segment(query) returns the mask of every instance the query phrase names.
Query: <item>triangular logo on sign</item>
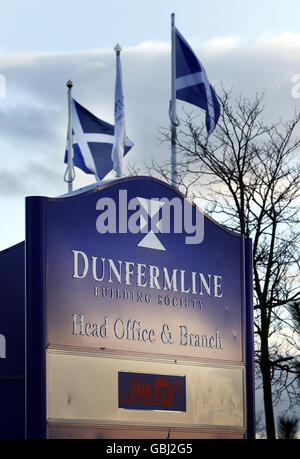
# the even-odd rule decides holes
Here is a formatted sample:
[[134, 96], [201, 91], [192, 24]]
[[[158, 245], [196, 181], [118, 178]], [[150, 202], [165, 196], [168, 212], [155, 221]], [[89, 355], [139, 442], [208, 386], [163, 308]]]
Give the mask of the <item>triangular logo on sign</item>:
[[161, 243], [153, 231], [151, 230], [139, 243], [137, 246], [140, 247], [148, 248], [152, 249], [161, 250], [165, 251], [166, 250], [164, 246]]
[[[151, 219], [158, 213], [165, 203], [157, 201], [153, 199], [148, 199], [139, 197], [137, 198], [141, 205], [144, 209]], [[151, 249], [160, 250], [166, 250], [157, 237], [153, 230], [150, 230], [137, 246]], [[141, 230], [143, 230], [148, 223], [142, 215], [140, 223]], [[160, 231], [162, 222], [159, 219], [155, 224], [158, 231]]]

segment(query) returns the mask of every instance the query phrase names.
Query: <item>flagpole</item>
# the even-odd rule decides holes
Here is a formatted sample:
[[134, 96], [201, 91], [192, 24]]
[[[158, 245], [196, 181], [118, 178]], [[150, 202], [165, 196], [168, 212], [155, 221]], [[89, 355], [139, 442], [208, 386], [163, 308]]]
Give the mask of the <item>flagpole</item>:
[[68, 88], [68, 177], [67, 181], [68, 185], [68, 192], [72, 192], [73, 190], [74, 173], [73, 158], [73, 144], [72, 121], [72, 98], [71, 91], [73, 86], [73, 82], [70, 80], [65, 84]]
[[175, 15], [173, 12], [171, 15], [171, 91], [170, 112], [169, 114], [171, 122], [171, 181], [173, 186], [177, 188], [177, 169], [176, 146], [176, 129], [178, 124], [177, 120], [176, 111], [176, 60], [175, 37]]
[[[116, 54], [116, 68], [117, 72], [116, 81], [116, 85], [117, 87], [118, 72], [118, 68], [120, 65], [120, 54], [122, 49], [118, 42], [114, 49], [114, 50]], [[121, 164], [119, 162], [119, 166], [117, 169], [116, 174], [116, 178], [120, 178], [122, 174], [121, 168]], [[115, 132], [115, 139], [117, 139], [117, 132], [116, 134], [117, 127], [117, 123], [115, 118], [115, 128], [114, 126]], [[117, 101], [116, 100], [116, 93], [115, 96], [115, 105]], [[115, 108], [115, 115], [116, 113], [116, 106]], [[116, 89], [115, 90], [116, 92]]]

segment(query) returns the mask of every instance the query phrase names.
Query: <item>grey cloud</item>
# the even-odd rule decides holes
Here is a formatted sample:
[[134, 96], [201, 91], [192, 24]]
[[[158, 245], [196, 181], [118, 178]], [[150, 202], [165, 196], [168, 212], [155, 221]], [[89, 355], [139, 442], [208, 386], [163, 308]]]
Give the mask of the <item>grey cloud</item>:
[[30, 162], [24, 167], [17, 167], [11, 170], [4, 169], [0, 171], [0, 196], [5, 199], [9, 198], [24, 197], [27, 195], [47, 195], [47, 191], [49, 192], [61, 178], [57, 172], [49, 167], [44, 166], [38, 163]]
[[29, 142], [34, 142], [35, 145], [39, 143], [52, 143], [56, 136], [58, 123], [62, 121], [61, 113], [51, 107], [37, 107], [21, 103], [16, 106], [10, 107], [5, 111], [0, 107], [0, 115], [1, 137], [7, 139], [11, 144], [15, 144], [18, 148]]
[[[2, 56], [0, 71], [7, 77], [7, 106], [0, 108], [0, 152], [2, 144], [9, 145], [9, 151], [17, 150], [16, 155], [21, 155], [20, 149], [27, 154], [22, 156], [22, 166], [33, 182], [33, 187], [39, 176], [31, 173], [29, 165], [44, 165], [46, 159], [51, 162], [51, 169], [40, 170], [42, 177], [44, 173], [53, 194], [58, 194], [63, 186], [62, 177], [64, 170], [63, 160], [67, 123], [67, 99], [65, 82], [70, 78], [74, 81], [73, 95], [81, 103], [98, 116], [109, 122], [113, 122], [114, 89], [115, 77], [115, 56], [113, 50], [96, 50], [85, 53], [46, 53]], [[273, 119], [278, 117], [289, 118], [300, 104], [300, 100], [292, 97], [292, 86], [291, 79], [294, 73], [300, 73], [300, 61], [295, 58], [295, 49], [300, 46], [300, 36], [284, 35], [281, 46], [280, 36], [245, 44], [240, 40], [219, 38], [196, 49], [198, 55], [206, 68], [208, 75], [218, 91], [222, 83], [225, 87], [233, 85], [235, 93], [251, 98], [258, 92], [265, 90], [266, 116]], [[142, 167], [144, 159], [153, 157], [163, 161], [169, 157], [169, 146], [159, 144], [159, 127], [167, 128], [169, 124], [168, 113], [170, 93], [170, 49], [166, 44], [146, 43], [133, 48], [125, 49], [121, 53], [127, 134], [134, 142], [135, 146], [128, 155], [128, 160]], [[1, 176], [2, 190], [7, 188], [10, 182], [14, 183], [18, 174], [10, 170], [9, 174], [2, 169]], [[21, 195], [28, 191], [27, 180], [22, 180], [13, 190]], [[187, 110], [197, 110], [195, 107], [183, 104]], [[47, 173], [52, 170], [53, 175]]]

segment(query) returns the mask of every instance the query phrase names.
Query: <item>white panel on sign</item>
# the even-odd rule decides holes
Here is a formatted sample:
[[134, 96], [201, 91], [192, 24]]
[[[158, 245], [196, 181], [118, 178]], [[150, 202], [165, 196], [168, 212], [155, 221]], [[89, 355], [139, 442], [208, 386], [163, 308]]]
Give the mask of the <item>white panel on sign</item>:
[[[242, 367], [215, 366], [202, 364], [190, 365], [172, 362], [146, 361], [113, 357], [102, 357], [94, 353], [64, 353], [60, 351], [48, 350], [47, 355], [47, 412], [48, 421], [55, 422], [68, 422], [73, 421], [86, 424], [97, 423], [115, 423], [143, 425], [188, 426], [192, 427], [200, 426], [244, 428], [244, 398], [243, 383], [244, 371]], [[118, 407], [118, 375], [120, 371], [154, 374], [184, 376], [186, 380], [186, 412], [137, 410], [122, 409]]]

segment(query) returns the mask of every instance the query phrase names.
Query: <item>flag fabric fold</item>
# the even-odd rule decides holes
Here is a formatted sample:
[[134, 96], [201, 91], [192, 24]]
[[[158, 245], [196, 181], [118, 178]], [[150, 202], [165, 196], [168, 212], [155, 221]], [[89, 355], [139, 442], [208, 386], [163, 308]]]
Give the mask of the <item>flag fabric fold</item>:
[[220, 114], [220, 105], [214, 90], [209, 82], [204, 68], [198, 59], [190, 46], [180, 32], [175, 27], [176, 68], [176, 99], [188, 102], [201, 108], [206, 111], [206, 128], [209, 136], [212, 133], [218, 121]]
[[[98, 180], [102, 180], [114, 167], [112, 159], [112, 151], [115, 139], [115, 126], [104, 121], [98, 118], [77, 102], [76, 100], [72, 99], [72, 122], [73, 144], [73, 164], [87, 174], [94, 174]], [[125, 137], [125, 147], [123, 151], [124, 156], [129, 151], [134, 144], [129, 138]], [[63, 162], [68, 163], [68, 145]]]
[[117, 177], [122, 176], [122, 166], [124, 151], [126, 144], [125, 112], [124, 111], [124, 101], [122, 83], [121, 65], [120, 58], [120, 51], [121, 49], [118, 44], [115, 49], [116, 51], [116, 72], [115, 95], [115, 106], [114, 110], [115, 128], [115, 132], [114, 143], [112, 153], [113, 168], [115, 172]]

